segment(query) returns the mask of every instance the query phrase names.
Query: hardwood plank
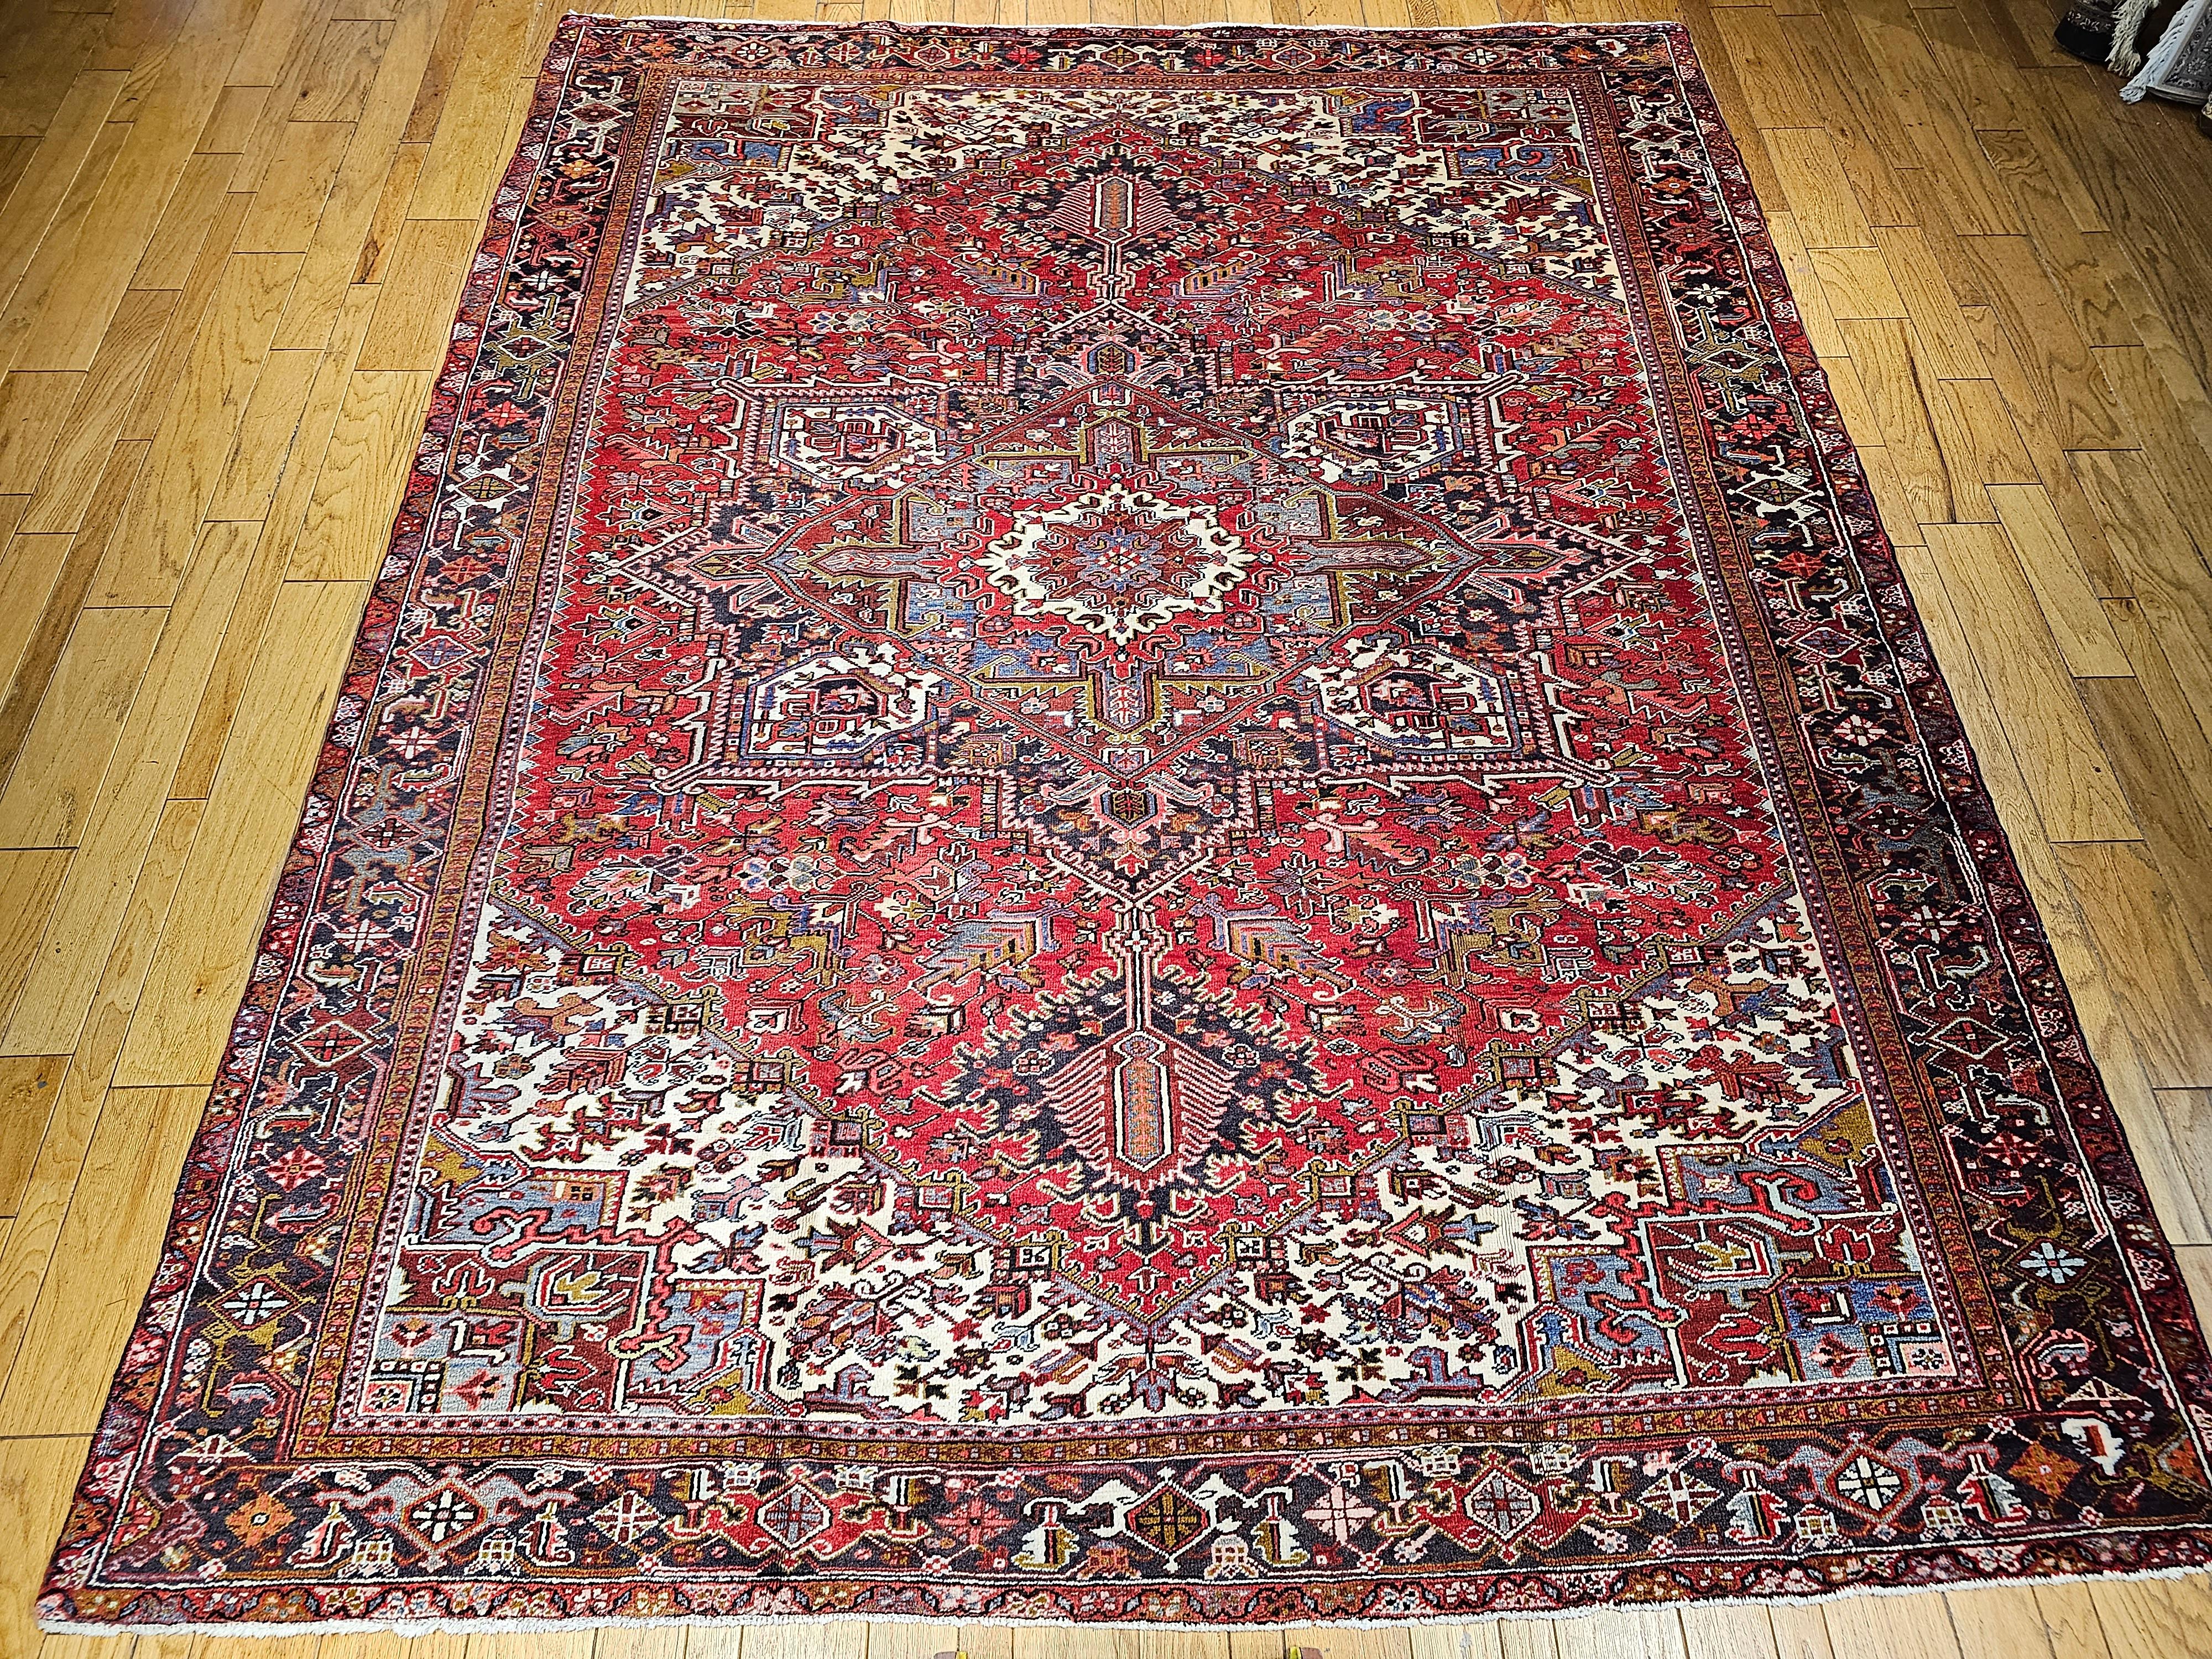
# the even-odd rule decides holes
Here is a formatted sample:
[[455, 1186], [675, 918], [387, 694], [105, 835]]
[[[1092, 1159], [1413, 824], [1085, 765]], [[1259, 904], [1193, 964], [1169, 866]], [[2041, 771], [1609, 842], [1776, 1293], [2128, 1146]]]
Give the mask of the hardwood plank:
[[11, 1006], [21, 989], [33, 953], [54, 904], [70, 859], [69, 848], [27, 848], [0, 850], [0, 1014]]
[[1738, 75], [1753, 122], [1760, 129], [1788, 128], [1802, 125], [1806, 112], [1816, 106], [1817, 94], [1790, 51], [1784, 27], [1772, 10], [1762, 4], [1721, 8], [1714, 12], [1715, 27]]
[[1991, 54], [1977, 17], [1965, 10], [1951, 7], [1927, 8], [1914, 6], [1911, 16], [1946, 81], [1956, 90], [1967, 124], [1976, 130], [2012, 130], [2020, 125], [2017, 76], [2010, 72], [2011, 66]]
[[2106, 1659], [2110, 1651], [2096, 1608], [2084, 1583], [2047, 1583], [2035, 1586], [2033, 1592], [2056, 1659]]
[[1872, 229], [1887, 272], [1912, 322], [1919, 342], [1936, 377], [1946, 380], [1974, 380], [1986, 378], [1989, 372], [1960, 308], [1960, 301], [1929, 249], [1926, 237], [1917, 228], [1879, 226]]
[[390, 21], [351, 18], [332, 20], [323, 31], [289, 114], [293, 121], [351, 123], [359, 118], [394, 28]]
[[27, 168], [40, 142], [39, 136], [28, 134], [0, 135], [0, 204], [4, 204]]
[[1767, 131], [1764, 136], [1773, 167], [1806, 245], [1812, 247], [1874, 247], [1873, 231], [1842, 167], [1831, 137], [1825, 129], [1797, 127]]
[[2148, 459], [2166, 496], [2184, 523], [2209, 541], [2212, 537], [2212, 404], [2177, 396], [2150, 351], [2143, 348], [2101, 349], [2096, 353], [2099, 364], [2140, 435], [2142, 452]]
[[[1995, 382], [1989, 380], [1938, 380], [1930, 389], [1923, 379], [1940, 447], [1955, 480], [1970, 480], [1979, 485], [2033, 485], [2041, 483], [2039, 473], [2025, 451]], [[1986, 489], [1972, 492], [1966, 499], [1974, 501], [1986, 501]]]
[[96, 1427], [106, 1392], [155, 1267], [184, 1161], [206, 1099], [204, 1087], [110, 1090], [77, 1180], [18, 1355], [0, 1396], [0, 1436], [89, 1433]]
[[2062, 657], [2006, 539], [1996, 526], [1929, 526], [1927, 539], [1942, 569], [1945, 587], [1974, 642], [1974, 654], [2048, 834], [2056, 842], [2132, 840], [2141, 833], [2090, 724]]
[[[467, 1659], [471, 1638], [460, 1633], [443, 1632], [408, 1639], [385, 1634], [325, 1634], [320, 1638], [315, 1659]], [[255, 1659], [250, 1653], [239, 1659]], [[143, 1655], [137, 1655], [132, 1659], [145, 1659]], [[678, 1656], [670, 1655], [667, 1659], [678, 1659]], [[98, 1659], [112, 1659], [104, 1654]]]
[[89, 1447], [89, 1438], [0, 1441], [0, 1652], [21, 1656], [39, 1651], [40, 1638], [33, 1616], [33, 1603]]
[[258, 526], [219, 524], [209, 526], [170, 612], [57, 903], [0, 1048], [0, 1053], [46, 1054], [76, 1048], [162, 810], [191, 718], [252, 552]]
[[2156, 445], [2169, 429], [2176, 438], [2194, 441], [2189, 464], [2201, 484], [2204, 475], [2204, 457], [2212, 456], [2212, 392], [2207, 392], [2208, 376], [2194, 353], [2195, 342], [2179, 338], [2180, 331], [2147, 293], [2138, 274], [2132, 267], [2112, 274], [2112, 291], [2135, 321], [2143, 352], [2154, 371], [2161, 398], [2176, 416], [2171, 423], [2143, 436], [2145, 445]]
[[2087, 1589], [2112, 1659], [2204, 1659], [2212, 1655], [2212, 1580], [2200, 1575], [2177, 1578], [2091, 1583]]
[[[447, 0], [403, 0], [362, 106], [356, 131], [322, 210], [276, 343], [283, 347], [313, 349], [323, 345], [351, 283], [368, 279], [362, 268], [377, 264], [368, 246], [377, 239], [380, 214], [400, 169], [394, 150], [407, 126], [414, 95], [428, 64]], [[412, 147], [405, 195], [410, 198], [426, 148]], [[382, 228], [386, 239], [397, 235], [396, 220]]]
[[374, 576], [386, 555], [397, 508], [424, 417], [433, 378], [430, 374], [360, 371], [352, 375], [287, 574], [295, 580], [367, 580]]
[[298, 80], [306, 58], [305, 49], [332, 10], [325, 0], [277, 0], [258, 9], [252, 29], [229, 73], [232, 83], [283, 90], [283, 106], [275, 118], [285, 119], [289, 103], [296, 98]]
[[1555, 1632], [1559, 1659], [1683, 1659], [1686, 1651], [1680, 1620], [1672, 1607], [1610, 1609], [1590, 1617], [1560, 1620]]
[[6, 76], [0, 82], [0, 131], [22, 135], [39, 135], [52, 125], [73, 77], [79, 70], [94, 67], [104, 31], [100, 18], [55, 7], [19, 9], [7, 36]]
[[272, 349], [264, 358], [228, 459], [203, 513], [208, 520], [259, 520], [265, 514], [291, 450], [324, 360], [321, 352]]
[[167, 616], [160, 609], [91, 609], [80, 614], [0, 799], [0, 846], [74, 848]]
[[2051, 1642], [2030, 1586], [2001, 1586], [1949, 1592], [1945, 1595], [1962, 1659], [2051, 1659]]
[[265, 514], [271, 544], [281, 557], [289, 558], [292, 544], [301, 531], [323, 465], [329, 441], [339, 419], [358, 360], [360, 348], [379, 301], [380, 289], [365, 284], [349, 289], [318, 362], [316, 377], [310, 389]]
[[280, 145], [233, 246], [237, 252], [305, 252], [355, 131], [350, 123], [295, 120], [286, 124]]
[[134, 112], [127, 137], [87, 215], [69, 267], [40, 293], [33, 335], [11, 366], [36, 368], [88, 368], [144, 246], [210, 114], [255, 9], [255, 0], [200, 0]]
[[[509, 109], [514, 96], [514, 82], [538, 11], [538, 0], [477, 0], [465, 44], [455, 60], [450, 86], [441, 94], [441, 108], [416, 192], [414, 210], [422, 219], [477, 222], [508, 154]], [[410, 138], [431, 136], [410, 126]]]
[[11, 1370], [106, 1100], [107, 1085], [157, 936], [167, 917], [202, 810], [199, 803], [178, 803], [164, 811], [111, 951], [104, 957], [84, 1034], [57, 1086], [55, 1101], [20, 1200], [14, 1224], [0, 1249], [0, 1382]]
[[1816, 354], [1824, 359], [1845, 357], [1849, 349], [1838, 331], [1810, 252], [1805, 245], [1794, 214], [1784, 210], [1770, 213], [1768, 228], [1799, 312], [1799, 317]]
[[[1404, 1630], [1353, 1627], [1293, 1627], [1286, 1634], [1286, 1652], [1296, 1655], [1300, 1650], [1327, 1656], [1327, 1659], [1408, 1659], [1411, 1649], [1409, 1634]], [[1015, 1659], [1056, 1659], [1052, 1647], [1037, 1645], [1033, 1638], [1046, 1632], [1024, 1630], [1016, 1632]]]
[[2157, 640], [2197, 722], [2212, 732], [2212, 575], [2166, 499], [2146, 457], [2133, 451], [2087, 451], [2070, 456], [2075, 476], [2103, 524], [2109, 545], [2127, 579], [2129, 590]]
[[1932, 198], [1948, 222], [1962, 234], [2005, 233], [2018, 229], [2019, 222], [2000, 180], [1979, 149], [1954, 94], [1931, 57], [1904, 0], [1853, 0], [1850, 12], [1907, 139], [1920, 161]]
[[1862, 434], [1869, 443], [1877, 443], [1881, 435], [1879, 425], [1848, 356], [1821, 359], [1820, 367], [1845, 426], [1856, 441]]
[[1885, 446], [1861, 446], [1856, 453], [1875, 501], [1885, 532], [1893, 546], [1901, 547], [1923, 545], [1924, 538], [1915, 504]]
[[390, 258], [407, 215], [428, 146], [417, 143], [398, 147], [374, 207], [351, 279], [356, 283], [380, 283], [390, 268]]
[[252, 132], [258, 126], [270, 88], [266, 87], [234, 84], [224, 87], [196, 145], [196, 153], [236, 155], [241, 154]]
[[2202, 817], [2143, 687], [2132, 678], [2084, 679], [2079, 683], [2094, 727], [2142, 829], [2150, 854], [2174, 895], [2174, 902], [2199, 963], [2212, 963], [2212, 829]]
[[1988, 297], [1978, 269], [1969, 251], [1973, 241], [1980, 239], [1963, 236], [1938, 208], [1930, 207], [1918, 214], [1916, 228], [1954, 301], [1962, 308], [1987, 303]]
[[[595, 1634], [590, 1659], [684, 1659], [685, 1632], [664, 1628], [627, 1629], [617, 1627], [599, 1630]], [[951, 1626], [914, 1626], [910, 1627], [926, 1636], [940, 1631], [948, 1637], [957, 1633]], [[869, 1632], [871, 1645], [868, 1659], [879, 1659], [872, 1650], [874, 1638], [879, 1631], [902, 1628], [896, 1626], [872, 1626]], [[950, 1644], [929, 1651], [927, 1659], [933, 1659], [937, 1652], [955, 1650]], [[331, 1659], [326, 1648], [319, 1653], [315, 1659]]]
[[2070, 311], [2081, 334], [2093, 346], [2139, 343], [2136, 326], [2111, 284], [2110, 266], [2125, 261], [2110, 234], [2083, 232], [2051, 179], [2043, 155], [2026, 134], [1979, 133], [1978, 142], [2001, 176], [2019, 210], [2028, 243]]
[[2076, 481], [2051, 410], [2028, 378], [2012, 341], [1988, 309], [1974, 307], [1968, 313], [1991, 367], [2001, 398], [2036, 475], [2049, 496], [2079, 562], [2100, 597], [2116, 597], [2127, 592], [2126, 579], [2108, 547], [2099, 519]]
[[1835, 1659], [1960, 1659], [1960, 1646], [1948, 1619], [1929, 1616], [1917, 1602], [1887, 1596], [1851, 1596], [1823, 1603], [1822, 1613]]
[[[109, 121], [100, 125], [82, 164], [70, 176], [47, 223], [29, 251], [28, 261], [0, 310], [0, 368], [13, 369], [39, 327], [51, 295], [68, 282], [68, 272], [85, 238], [87, 223], [131, 131], [129, 123]], [[67, 369], [76, 366], [66, 363], [23, 365]]]
[[1759, 1606], [1685, 1606], [1679, 1610], [1688, 1651], [1698, 1659], [1780, 1659], [1777, 1636], [1767, 1608]]
[[1907, 501], [1911, 519], [1923, 525], [1994, 519], [1973, 480], [1955, 477], [1938, 434], [1937, 420], [1952, 426], [1956, 419], [1947, 409], [1939, 418], [1932, 404], [1942, 398], [1938, 383], [1924, 372], [1909, 322], [1881, 319], [1839, 319], [1838, 327], [1849, 347], [1851, 361]]
[[[258, 119], [246, 138], [233, 188], [257, 194], [264, 186], [277, 161], [305, 82], [312, 71], [317, 50], [337, 0], [276, 0], [276, 3], [264, 4], [256, 16], [255, 38], [240, 58], [252, 59], [252, 79], [270, 88]], [[243, 66], [234, 72], [240, 80], [249, 78]]]
[[226, 194], [214, 220], [208, 226], [192, 269], [170, 313], [157, 353], [120, 431], [123, 439], [152, 441], [177, 397], [186, 364], [195, 349], [207, 311], [228, 267], [229, 248], [252, 198], [235, 191]]
[[[1410, 1659], [1503, 1659], [1503, 1640], [1498, 1623], [1453, 1626], [1431, 1624], [1415, 1626], [1409, 1632]], [[1722, 1656], [1719, 1659], [1735, 1659], [1735, 1656]]]
[[60, 437], [70, 409], [86, 377], [75, 373], [36, 373], [18, 371], [0, 380], [0, 495], [30, 495]]
[[2095, 592], [2045, 489], [2033, 486], [1990, 484], [1986, 491], [2070, 672], [2076, 677], [2131, 674], [2132, 667], [2097, 601]]
[[1891, 274], [1889, 263], [1880, 247], [1856, 248], [1823, 248], [1812, 252], [1811, 263], [1831, 311], [1838, 319], [1905, 319], [1907, 314], [1904, 301]]
[[[590, 1659], [592, 1632], [586, 1631], [543, 1631], [471, 1633], [465, 1638], [467, 1659]], [[857, 1659], [858, 1656], [839, 1648], [824, 1647], [817, 1659]], [[801, 1644], [788, 1654], [776, 1654], [774, 1659], [817, 1659], [817, 1656]], [[805, 1627], [759, 1626], [762, 1631]]]
[[2212, 732], [2194, 712], [2191, 697], [2174, 674], [2170, 656], [2137, 602], [2130, 599], [2103, 601], [2103, 609], [2154, 710], [2167, 746], [2182, 773], [2190, 796], [2180, 805], [2192, 805], [2200, 820], [2212, 824]]
[[[188, 1659], [319, 1659], [322, 1638], [312, 1634], [286, 1638], [256, 1637], [228, 1638], [202, 1637], [194, 1640]], [[154, 1659], [145, 1652], [144, 1638], [134, 1651], [137, 1659]], [[404, 1659], [417, 1659], [417, 1649], [406, 1649]]]
[[[756, 1650], [746, 1659], [862, 1659], [866, 1626], [856, 1622], [801, 1626], [779, 1624], [750, 1627], [745, 1633], [744, 1646]], [[518, 1651], [514, 1659], [538, 1659], [535, 1649]], [[1062, 1630], [1054, 1633], [1065, 1638], [1081, 1634], [1078, 1631]]]
[[0, 214], [0, 306], [4, 306], [31, 263], [33, 252], [46, 235], [64, 199], [94, 149], [127, 76], [119, 71], [88, 71], [75, 76], [46, 131], [5, 198], [5, 211]]
[[2027, 236], [1978, 237], [1965, 245], [1983, 280], [1984, 289], [2041, 409], [2050, 412], [2057, 444], [2066, 448], [2133, 447], [2134, 440], [2080, 326], [2077, 310], [2067, 303], [2038, 255], [2036, 244]]
[[177, 395], [155, 437], [140, 491], [128, 511], [125, 527], [94, 584], [96, 603], [112, 605], [167, 605], [192, 551], [202, 514], [228, 454], [299, 261], [298, 255], [232, 255], [185, 367]]
[[[0, 553], [0, 690], [11, 700], [20, 670], [27, 669], [39, 676], [37, 684], [24, 687], [27, 705], [20, 726], [25, 730], [51, 672], [52, 660], [31, 661], [32, 647], [40, 640], [41, 623], [66, 562], [71, 537], [15, 535], [8, 539]], [[15, 742], [0, 744], [0, 778], [15, 758], [22, 731], [14, 730]]]
[[2065, 158], [2065, 174], [2079, 176], [2080, 192], [2107, 226], [2163, 329], [2175, 334], [2197, 379], [2212, 378], [2212, 319], [2208, 319], [2203, 250], [2212, 242], [2212, 216], [2206, 214], [2206, 181], [2193, 132], [2166, 127], [2164, 118], [2179, 113], [2168, 108], [2118, 106], [2118, 118], [2105, 77], [2078, 70], [2071, 74], [2039, 77], [2039, 97], [2029, 115], [2049, 154]]
[[21, 526], [33, 532], [70, 532], [78, 529], [103, 476], [110, 471], [114, 447], [122, 436], [124, 424], [159, 346], [178, 296], [169, 292], [126, 292], [92, 367], [82, 381]]
[[131, 276], [131, 290], [181, 290], [187, 283], [214, 216], [228, 191], [236, 159], [229, 155], [196, 153], [189, 157], [169, 203]]
[[1778, 1659], [1833, 1659], [1832, 1651], [1820, 1605], [1779, 1602], [1768, 1608], [1769, 1618], [1775, 1632]]
[[207, 794], [238, 704], [256, 658], [316, 483], [349, 377], [349, 366], [375, 301], [376, 289], [355, 289], [333, 334], [331, 349], [324, 355], [265, 518], [265, 526], [200, 700], [170, 791], [177, 797], [204, 797]]
[[279, 598], [209, 798], [206, 818], [185, 878], [195, 899], [188, 921], [164, 934], [115, 1074], [118, 1085], [203, 1083], [210, 1081], [238, 1004], [283, 852], [290, 842], [343, 659], [352, 641], [366, 588], [357, 582], [288, 583]]
[[440, 21], [433, 48], [420, 80], [402, 136], [403, 143], [427, 144], [434, 136], [474, 23], [477, 0], [451, 0]]
[[441, 368], [455, 319], [458, 295], [479, 236], [473, 221], [409, 219], [402, 228], [391, 269], [357, 363], [364, 370], [434, 372]]
[[[14, 1218], [56, 1096], [55, 1089], [70, 1059], [66, 1055], [0, 1057], [0, 1217]], [[5, 894], [9, 876], [0, 874], [0, 894]], [[34, 853], [20, 856], [35, 858], [52, 855]]]
[[[19, 591], [25, 602], [24, 611], [0, 616], [12, 672], [0, 704], [0, 765], [11, 763], [20, 750], [116, 524], [142, 465], [146, 445], [118, 445], [93, 495], [83, 526], [72, 537], [21, 537], [10, 545], [3, 576], [11, 598]], [[12, 580], [18, 550], [25, 551], [27, 561], [50, 564], [52, 580], [42, 584], [28, 578], [20, 585]], [[33, 611], [33, 596], [43, 585], [44, 598]]]
[[2159, 1097], [2181, 1174], [2203, 1202], [2212, 1201], [2212, 1090], [2176, 1089], [2159, 1091]]
[[190, 14], [190, 0], [76, 0], [81, 10], [107, 14], [107, 25], [92, 68], [130, 70], [160, 60]]
[[2062, 73], [2024, 75], [2024, 95], [2015, 106], [2021, 118], [2012, 125], [2038, 152], [2050, 189], [2065, 205], [2075, 223], [2084, 231], [2104, 232], [2115, 228], [2101, 206], [2103, 194], [2093, 181], [2100, 162], [2112, 155], [2092, 155], [2093, 146], [2081, 145], [2069, 131], [2072, 123], [2059, 118], [2058, 107], [2092, 82], [2103, 82], [2104, 77], [2088, 66], [2068, 60]]
[[[866, 1629], [866, 1659], [935, 1659], [939, 1654], [959, 1651], [959, 1628], [956, 1624], [904, 1623], [872, 1624]], [[602, 1632], [600, 1645], [594, 1649], [593, 1659], [633, 1659], [618, 1647], [611, 1649], [605, 1638], [609, 1632]], [[635, 1659], [653, 1659], [653, 1656], [641, 1653]]]
[[2106, 970], [2155, 1086], [2164, 1088], [2212, 1086], [2212, 992], [2187, 938], [2172, 893], [2141, 842], [2111, 842], [2055, 848], [2098, 946]]
[[1793, 6], [1776, 6], [1778, 16], [1790, 15], [1784, 30], [1786, 46], [1812, 96], [1798, 121], [1825, 127], [1869, 222], [1885, 224], [1918, 224], [1927, 213], [1918, 157], [1903, 132], [1844, 0], [1795, 0]]

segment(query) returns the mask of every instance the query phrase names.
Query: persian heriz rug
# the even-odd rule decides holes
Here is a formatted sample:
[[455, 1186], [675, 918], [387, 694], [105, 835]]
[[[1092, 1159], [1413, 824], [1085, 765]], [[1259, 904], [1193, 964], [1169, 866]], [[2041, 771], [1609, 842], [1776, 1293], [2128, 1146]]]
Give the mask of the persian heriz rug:
[[1417, 33], [846, 28], [572, 18], [562, 27], [469, 286], [432, 420], [154, 1283], [61, 1542], [43, 1613], [60, 1627], [850, 1617], [1218, 1623], [1407, 1619], [2185, 1567], [2212, 1561], [2203, 1345], [1684, 32], [1672, 24]]

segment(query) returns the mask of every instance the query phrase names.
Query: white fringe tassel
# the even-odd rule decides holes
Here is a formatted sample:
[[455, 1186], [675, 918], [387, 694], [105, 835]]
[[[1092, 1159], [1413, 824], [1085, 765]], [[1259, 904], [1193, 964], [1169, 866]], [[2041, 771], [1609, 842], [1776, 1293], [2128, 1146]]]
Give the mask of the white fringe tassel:
[[2137, 74], [2122, 89], [2119, 95], [2124, 101], [2138, 102], [2152, 94], [2164, 91], [2160, 84], [2182, 57], [2192, 37], [2203, 22], [2207, 4], [2212, 0], [2191, 0], [2171, 21]]
[[2143, 55], [2136, 48], [2136, 37], [2154, 9], [2155, 0], [2124, 0], [2116, 11], [2111, 46], [2106, 66], [2113, 72], [2131, 76], [2143, 65]]

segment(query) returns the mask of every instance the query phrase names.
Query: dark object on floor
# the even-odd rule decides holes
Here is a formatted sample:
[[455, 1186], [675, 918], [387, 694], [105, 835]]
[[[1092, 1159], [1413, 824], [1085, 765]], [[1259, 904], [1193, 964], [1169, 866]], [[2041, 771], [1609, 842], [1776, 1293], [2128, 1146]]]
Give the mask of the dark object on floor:
[[2114, 8], [2101, 0], [2074, 0], [2054, 31], [2054, 42], [2059, 49], [2086, 62], [2104, 66], [2112, 51], [2114, 25]]

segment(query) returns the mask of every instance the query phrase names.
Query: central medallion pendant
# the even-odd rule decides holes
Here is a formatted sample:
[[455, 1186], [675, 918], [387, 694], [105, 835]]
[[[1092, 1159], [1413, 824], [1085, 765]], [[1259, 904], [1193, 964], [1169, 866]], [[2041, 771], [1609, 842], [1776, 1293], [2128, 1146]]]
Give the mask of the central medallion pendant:
[[1124, 647], [1186, 615], [1213, 612], [1260, 556], [1202, 505], [1170, 501], [1115, 481], [1025, 519], [984, 548], [978, 568], [1019, 615], [1056, 616]]

